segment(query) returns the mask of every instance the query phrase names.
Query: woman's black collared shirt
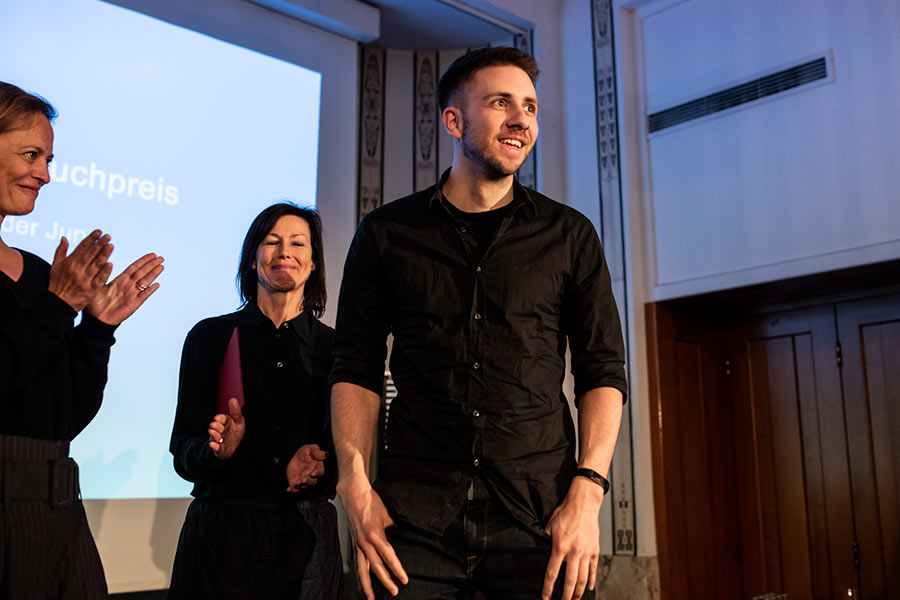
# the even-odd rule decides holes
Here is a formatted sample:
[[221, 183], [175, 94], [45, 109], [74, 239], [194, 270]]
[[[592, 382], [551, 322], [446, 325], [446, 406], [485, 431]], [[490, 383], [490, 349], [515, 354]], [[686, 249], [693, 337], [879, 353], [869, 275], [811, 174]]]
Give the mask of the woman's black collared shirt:
[[[278, 328], [252, 303], [238, 312], [201, 321], [187, 335], [182, 356], [176, 416], [170, 446], [176, 470], [181, 477], [194, 483], [192, 495], [198, 498], [230, 498], [289, 497], [296, 500], [333, 498], [337, 475], [330, 429], [330, 389], [327, 379], [332, 363], [333, 330], [305, 312]], [[246, 423], [245, 435], [234, 456], [227, 460], [219, 460], [209, 447], [207, 429], [216, 411], [218, 373], [234, 327], [238, 328], [245, 402], [243, 413]], [[317, 485], [294, 494], [287, 494], [286, 467], [298, 448], [308, 443], [316, 443], [330, 454], [325, 464], [326, 472]]]

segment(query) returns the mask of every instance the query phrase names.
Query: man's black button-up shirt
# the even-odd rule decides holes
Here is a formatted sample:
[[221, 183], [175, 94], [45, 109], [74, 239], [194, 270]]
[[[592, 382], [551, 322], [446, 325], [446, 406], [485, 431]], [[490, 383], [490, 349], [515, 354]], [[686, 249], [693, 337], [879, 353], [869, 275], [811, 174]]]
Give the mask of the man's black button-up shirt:
[[332, 382], [350, 382], [381, 394], [387, 334], [393, 334], [390, 369], [399, 395], [392, 401], [375, 486], [393, 518], [439, 534], [462, 509], [473, 477], [480, 476], [524, 525], [542, 528], [568, 489], [575, 463], [575, 429], [562, 388], [565, 372], [567, 340], [571, 350], [576, 397], [596, 387], [614, 387], [625, 393], [624, 353], [620, 323], [600, 242], [590, 221], [576, 211], [515, 183], [513, 203], [488, 247], [480, 250], [469, 226], [450, 212], [438, 186], [388, 204], [368, 215], [359, 226], [346, 260], [337, 316]]

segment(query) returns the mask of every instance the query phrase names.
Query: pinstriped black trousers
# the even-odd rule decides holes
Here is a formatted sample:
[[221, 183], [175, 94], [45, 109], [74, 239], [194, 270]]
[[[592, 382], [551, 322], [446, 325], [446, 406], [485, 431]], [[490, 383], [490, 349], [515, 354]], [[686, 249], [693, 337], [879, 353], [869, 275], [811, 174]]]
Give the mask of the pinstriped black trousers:
[[[0, 479], [0, 600], [93, 600], [109, 597], [101, 561], [87, 522], [82, 503], [79, 498], [66, 508], [51, 508], [48, 500], [22, 500], [6, 496]], [[24, 437], [0, 435], [0, 461], [33, 462], [37, 471], [47, 473], [49, 460], [68, 456], [68, 442], [38, 440]]]

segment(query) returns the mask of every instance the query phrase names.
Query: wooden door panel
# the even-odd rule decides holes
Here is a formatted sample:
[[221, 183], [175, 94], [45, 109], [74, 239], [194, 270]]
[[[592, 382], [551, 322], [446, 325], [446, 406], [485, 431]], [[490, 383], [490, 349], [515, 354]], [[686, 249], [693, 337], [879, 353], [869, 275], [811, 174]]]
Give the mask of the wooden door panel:
[[[748, 365], [750, 361], [749, 347], [744, 341], [747, 336], [741, 329], [738, 333], [731, 332], [730, 338], [732, 371], [732, 392], [733, 402], [735, 459], [742, 552], [742, 566], [745, 597], [757, 596], [770, 592], [768, 574], [765, 550], [768, 546], [764, 537], [763, 514], [764, 503], [760, 497], [760, 462], [758, 456], [755, 425], [757, 418], [752, 398]], [[766, 460], [762, 468], [771, 464]]]
[[[831, 593], [831, 558], [829, 554], [829, 536], [827, 518], [825, 467], [827, 463], [823, 458], [821, 431], [827, 430], [820, 422], [820, 414], [817, 398], [809, 392], [816, 389], [815, 374], [815, 350], [811, 336], [795, 337], [795, 344], [801, 343], [808, 346], [795, 354], [798, 382], [799, 412], [799, 431], [807, 432], [802, 439], [803, 472], [805, 476], [806, 506], [808, 518], [808, 543], [811, 567], [810, 582], [814, 597], [828, 597]], [[845, 537], [852, 532], [849, 520], [843, 528], [843, 549], [848, 550], [849, 539]], [[846, 569], [851, 567], [849, 555], [845, 561]], [[830, 361], [823, 351], [820, 360]], [[846, 465], [845, 457], [839, 464]], [[848, 498], [846, 490], [843, 497]], [[816, 436], [811, 432], [820, 432]]]
[[835, 493], [829, 489], [828, 478], [842, 472], [847, 481], [846, 449], [840, 450], [844, 439], [840, 383], [837, 372], [833, 310], [828, 307], [768, 315], [754, 319], [729, 334], [734, 368], [732, 387], [735, 403], [735, 424], [742, 535], [745, 559], [744, 577], [746, 594], [786, 593], [792, 598], [835, 598], [840, 587], [833, 578], [836, 569], [852, 573], [852, 517], [849, 490]]
[[759, 467], [761, 480], [760, 493], [762, 504], [764, 539], [767, 549], [767, 575], [773, 589], [782, 591], [793, 597], [809, 594], [811, 587], [810, 551], [803, 447], [805, 441], [800, 421], [800, 408], [803, 400], [815, 402], [814, 385], [811, 381], [802, 382], [797, 379], [802, 372], [797, 362], [812, 363], [810, 335], [797, 335], [750, 342], [751, 383], [758, 388], [754, 394]]
[[[745, 318], [692, 310], [689, 306], [650, 305], [647, 314], [650, 368], [655, 500], [663, 598], [746, 598], [773, 592], [787, 593], [792, 600], [846, 597], [848, 588], [859, 589], [862, 599], [900, 599], [900, 294], [875, 298], [826, 304]], [[840, 364], [838, 338], [843, 351]]]
[[[681, 460], [683, 467], [680, 474], [675, 474], [678, 481], [674, 484], [682, 488], [681, 496], [684, 500], [684, 529], [683, 550], [689, 553], [698, 548], [712, 548], [715, 531], [711, 518], [710, 496], [709, 491], [710, 466], [705, 445], [698, 442], [707, 438], [706, 400], [702, 392], [702, 371], [700, 345], [691, 340], [678, 340], [676, 343], [679, 397], [682, 401], [677, 406], [678, 417], [677, 442], [680, 447]], [[713, 557], [698, 553], [687, 565], [691, 598], [714, 598], [714, 582], [708, 575], [713, 572]], [[698, 494], [699, 489], [705, 492]]]
[[732, 417], [725, 379], [724, 346], [723, 336], [712, 333], [689, 318], [664, 305], [648, 305], [651, 383], [651, 410], [655, 417], [651, 423], [657, 533], [660, 561], [661, 590], [664, 599], [713, 600], [742, 597], [740, 571], [737, 558], [737, 505], [733, 470]]
[[747, 358], [743, 366], [749, 380], [748, 398], [751, 423], [744, 441], [750, 445], [743, 451], [756, 453], [748, 460], [754, 473], [743, 484], [742, 496], [755, 499], [754, 521], [746, 525], [758, 530], [759, 545], [753, 550], [759, 553], [758, 562], [764, 573], [760, 583], [760, 593], [773, 592], [788, 593], [790, 597], [804, 597], [810, 595], [810, 567], [801, 429], [800, 425], [795, 339], [791, 336], [747, 340]]
[[900, 598], [900, 443], [900, 296], [887, 296], [837, 305], [838, 329], [843, 351], [843, 379], [847, 429], [850, 445], [851, 478], [859, 547], [860, 591], [863, 598]]

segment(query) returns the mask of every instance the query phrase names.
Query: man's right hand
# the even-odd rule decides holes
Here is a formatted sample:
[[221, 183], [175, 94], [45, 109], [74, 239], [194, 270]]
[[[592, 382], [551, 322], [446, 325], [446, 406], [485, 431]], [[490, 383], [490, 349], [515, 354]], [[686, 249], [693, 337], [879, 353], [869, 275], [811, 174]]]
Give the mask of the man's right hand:
[[51, 268], [48, 289], [77, 311], [81, 311], [105, 284], [112, 270], [112, 265], [107, 261], [113, 249], [109, 235], [101, 235], [101, 230], [95, 230], [81, 241], [72, 253], [67, 256], [68, 240], [63, 236], [56, 250]]
[[397, 596], [399, 588], [394, 578], [404, 585], [408, 583], [408, 577], [385, 533], [386, 528], [391, 527], [394, 523], [382, 501], [367, 479], [362, 478], [349, 482], [343, 479], [338, 483], [337, 490], [349, 521], [357, 559], [357, 573], [363, 591], [368, 600], [374, 600], [370, 571], [376, 575], [382, 584], [392, 596]]

